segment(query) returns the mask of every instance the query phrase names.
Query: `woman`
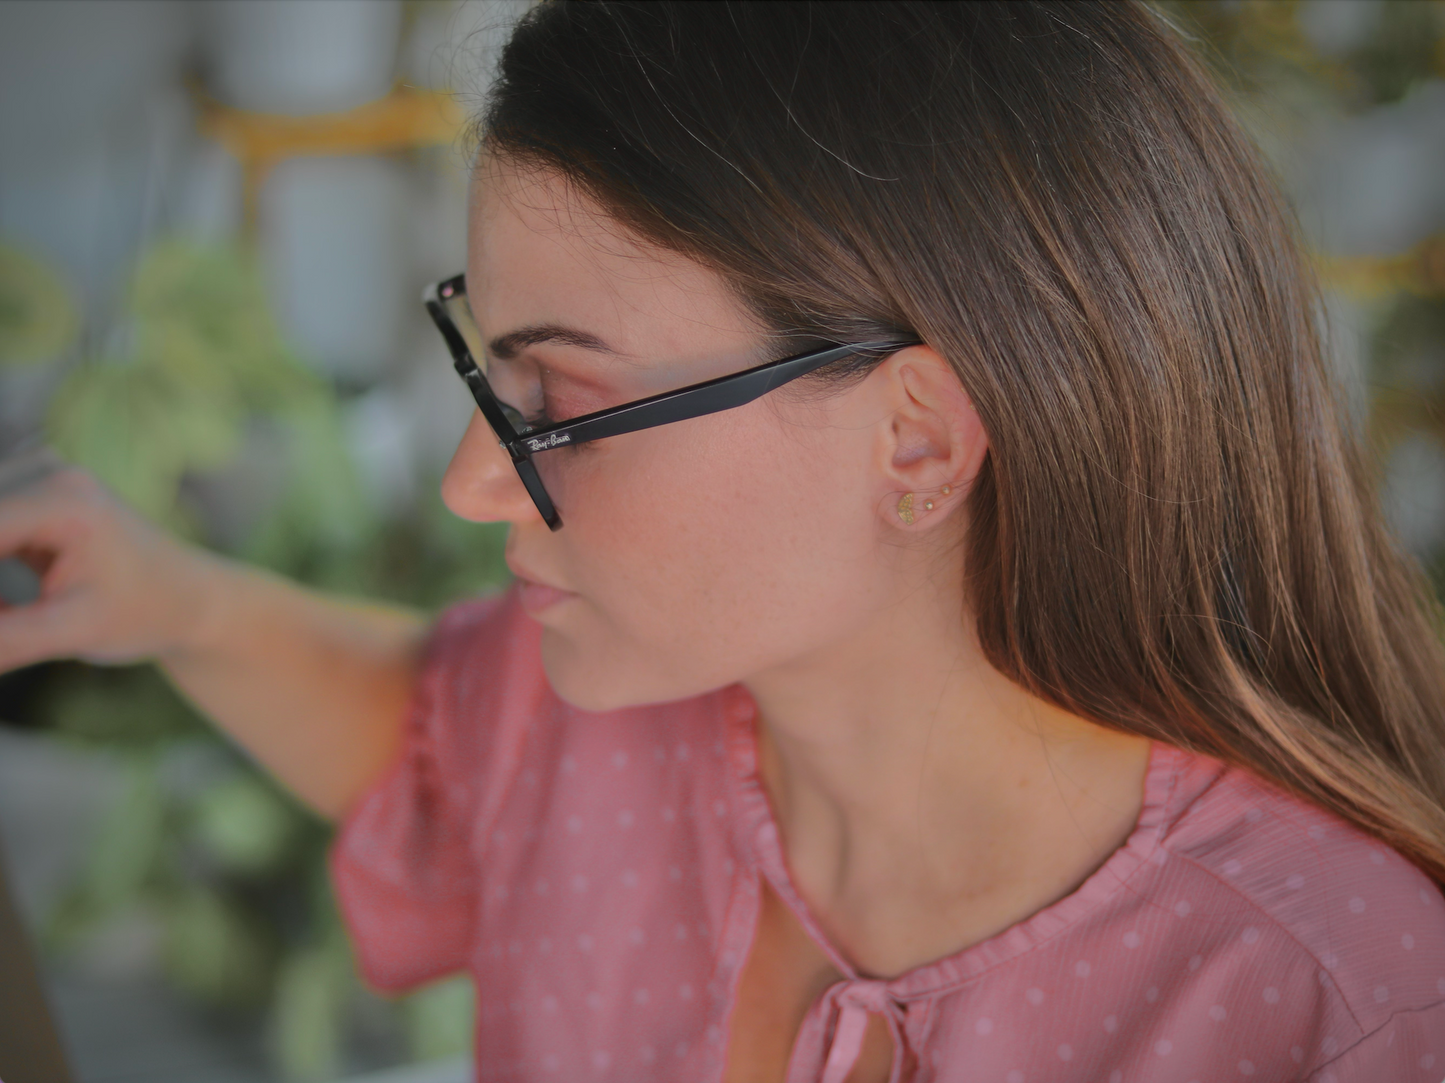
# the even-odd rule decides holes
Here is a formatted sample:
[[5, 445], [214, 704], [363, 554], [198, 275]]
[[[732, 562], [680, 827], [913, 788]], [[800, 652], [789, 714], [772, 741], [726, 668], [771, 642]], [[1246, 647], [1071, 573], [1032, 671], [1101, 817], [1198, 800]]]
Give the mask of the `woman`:
[[534, 9], [511, 40], [479, 138], [466, 277], [440, 285], [430, 303], [480, 407], [443, 484], [459, 516], [508, 522], [513, 591], [453, 608], [429, 632], [413, 617], [329, 601], [181, 547], [123, 513], [85, 477], [65, 471], [0, 506], [0, 547], [46, 567], [43, 599], [0, 617], [0, 665], [59, 655], [159, 659], [179, 686], [317, 809], [346, 817], [333, 868], [367, 976], [390, 988], [465, 969], [477, 977], [479, 1078], [806, 1080], [1439, 1080], [1445, 1063], [1445, 667], [1426, 587], [1383, 533], [1316, 341], [1312, 296], [1276, 193], [1197, 66], [1154, 12], [1138, 4], [552, 4]]

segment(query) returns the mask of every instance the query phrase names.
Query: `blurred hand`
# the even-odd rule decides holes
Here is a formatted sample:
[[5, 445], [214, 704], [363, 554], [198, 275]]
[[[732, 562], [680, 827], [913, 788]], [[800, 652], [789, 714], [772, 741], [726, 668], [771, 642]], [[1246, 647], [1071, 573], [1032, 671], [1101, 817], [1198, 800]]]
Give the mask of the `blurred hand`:
[[0, 461], [0, 560], [19, 558], [39, 575], [39, 597], [19, 604], [0, 602], [0, 672], [51, 658], [72, 657], [105, 664], [154, 659], [181, 693], [322, 815], [339, 816], [371, 785], [397, 754], [429, 621], [420, 612], [321, 595], [258, 569], [234, 563], [177, 540], [124, 506], [91, 476], [45, 453]]
[[66, 465], [48, 451], [0, 462], [0, 558], [18, 558], [36, 572], [40, 582], [38, 598], [19, 605], [0, 600], [0, 671], [55, 658], [78, 658], [97, 663], [122, 663], [151, 658], [182, 648], [198, 628], [205, 604], [208, 558], [204, 553], [180, 542], [125, 507], [88, 473]]

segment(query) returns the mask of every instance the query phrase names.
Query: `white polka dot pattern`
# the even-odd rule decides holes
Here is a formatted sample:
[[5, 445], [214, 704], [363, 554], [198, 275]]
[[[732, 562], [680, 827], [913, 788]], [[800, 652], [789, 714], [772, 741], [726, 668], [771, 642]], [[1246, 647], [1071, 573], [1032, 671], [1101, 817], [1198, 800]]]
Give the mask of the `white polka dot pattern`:
[[[337, 888], [366, 976], [378, 987], [400, 989], [458, 969], [477, 976], [478, 1080], [647, 1083], [720, 1077], [732, 991], [752, 938], [758, 874], [789, 893], [786, 862], [757, 779], [751, 702], [739, 689], [661, 706], [582, 716], [553, 697], [541, 671], [537, 631], [509, 595], [449, 609], [433, 638], [398, 769], [362, 800], [341, 831], [332, 862]], [[886, 983], [851, 981], [847, 988], [883, 990], [916, 1059], [919, 1083], [1039, 1083], [1310, 1079], [1310, 1083], [1440, 1083], [1445, 1073], [1445, 909], [1438, 891], [1398, 855], [1328, 815], [1215, 762], [1155, 746], [1138, 827], [1128, 840], [1078, 891], [983, 943]], [[799, 1047], [818, 1078], [835, 1020], [814, 1015], [799, 1034]]]

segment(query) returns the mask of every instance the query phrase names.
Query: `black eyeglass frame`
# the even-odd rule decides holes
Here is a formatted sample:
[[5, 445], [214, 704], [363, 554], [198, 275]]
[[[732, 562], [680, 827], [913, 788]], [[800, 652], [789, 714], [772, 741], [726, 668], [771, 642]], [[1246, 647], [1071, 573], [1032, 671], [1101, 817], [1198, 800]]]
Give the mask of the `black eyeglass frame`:
[[526, 425], [519, 411], [497, 398], [459, 329], [446, 310], [445, 303], [466, 295], [464, 273], [429, 286], [423, 293], [424, 305], [452, 354], [455, 369], [469, 387], [477, 405], [512, 462], [537, 509], [551, 530], [561, 529], [562, 521], [531, 458], [534, 453], [629, 433], [740, 407], [787, 383], [847, 357], [861, 353], [889, 354], [922, 343], [918, 340], [854, 344], [836, 344], [773, 361], [734, 373], [549, 425], [533, 427]]

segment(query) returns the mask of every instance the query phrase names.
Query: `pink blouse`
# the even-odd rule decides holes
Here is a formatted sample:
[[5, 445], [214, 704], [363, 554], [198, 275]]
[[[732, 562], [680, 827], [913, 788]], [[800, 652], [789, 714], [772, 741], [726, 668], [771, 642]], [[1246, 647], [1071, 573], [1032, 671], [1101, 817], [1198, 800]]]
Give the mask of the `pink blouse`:
[[721, 1078], [735, 988], [753, 935], [764, 876], [844, 975], [809, 1011], [791, 1055], [788, 1083], [842, 1083], [854, 1062], [869, 1011], [883, 1015], [895, 1037], [892, 1080], [1027, 1083], [1311, 1080], [1315, 1083], [1440, 1083], [1445, 1077], [1445, 903], [1436, 887], [1404, 858], [1341, 821], [1239, 770], [1156, 744], [1138, 824], [1124, 844], [1073, 893], [987, 941], [888, 981], [861, 977], [822, 934], [794, 888], [756, 766], [753, 702], [739, 687], [676, 703], [593, 714], [570, 708], [551, 692], [540, 665], [538, 629], [509, 594], [452, 607], [435, 628], [400, 762], [351, 813], [332, 854], [334, 880], [368, 980], [394, 990], [463, 970], [477, 982], [476, 1060], [478, 1080], [704, 1081]]

